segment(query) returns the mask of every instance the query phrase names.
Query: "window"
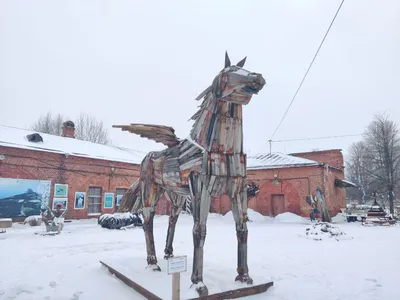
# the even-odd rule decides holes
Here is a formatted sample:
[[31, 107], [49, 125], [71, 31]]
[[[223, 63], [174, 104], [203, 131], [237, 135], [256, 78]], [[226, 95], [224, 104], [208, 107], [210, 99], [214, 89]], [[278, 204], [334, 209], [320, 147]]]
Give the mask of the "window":
[[88, 215], [99, 215], [101, 214], [102, 196], [102, 189], [98, 187], [89, 187], [88, 198]]

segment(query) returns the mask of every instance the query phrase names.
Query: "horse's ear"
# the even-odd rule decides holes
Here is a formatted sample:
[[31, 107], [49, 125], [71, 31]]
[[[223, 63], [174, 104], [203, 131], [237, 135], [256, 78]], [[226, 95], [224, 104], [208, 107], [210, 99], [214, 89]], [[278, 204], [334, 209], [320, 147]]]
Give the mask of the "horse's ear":
[[246, 61], [247, 55], [246, 57], [236, 64], [236, 66], [241, 67], [241, 69], [244, 65]]
[[225, 57], [225, 68], [229, 67], [230, 65], [231, 67], [231, 63], [227, 52], [226, 50]]

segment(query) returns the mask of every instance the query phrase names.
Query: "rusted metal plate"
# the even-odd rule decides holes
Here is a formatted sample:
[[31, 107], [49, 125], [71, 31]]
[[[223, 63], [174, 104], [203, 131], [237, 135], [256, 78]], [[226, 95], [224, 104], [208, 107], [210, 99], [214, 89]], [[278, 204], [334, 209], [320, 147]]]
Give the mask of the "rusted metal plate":
[[145, 297], [150, 300], [161, 300], [163, 299], [155, 295], [143, 287], [133, 281], [121, 273], [111, 267], [105, 263], [101, 261], [99, 262], [108, 269], [110, 273], [114, 275], [123, 282], [127, 285], [132, 288], [137, 292]]
[[223, 292], [202, 297], [189, 299], [190, 300], [215, 300], [230, 299], [234, 299], [263, 293], [267, 291], [272, 285], [273, 287], [273, 282], [270, 282], [263, 284], [234, 290], [232, 290]]

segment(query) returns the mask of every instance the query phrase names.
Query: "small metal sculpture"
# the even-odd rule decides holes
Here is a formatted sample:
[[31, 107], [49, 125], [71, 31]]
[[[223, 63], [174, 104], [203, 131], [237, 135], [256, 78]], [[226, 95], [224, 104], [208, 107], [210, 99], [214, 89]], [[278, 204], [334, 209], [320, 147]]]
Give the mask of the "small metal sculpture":
[[46, 228], [46, 232], [49, 234], [54, 233], [58, 234], [63, 230], [64, 224], [64, 217], [66, 216], [67, 212], [67, 208], [64, 209], [63, 205], [61, 203], [57, 203], [55, 207], [55, 210], [52, 211], [49, 207], [45, 208], [45, 207], [40, 210], [42, 210], [42, 214], [41, 214], [43, 222], [45, 223]]
[[246, 155], [243, 151], [242, 105], [248, 104], [254, 94], [258, 93], [265, 85], [265, 81], [261, 74], [250, 72], [243, 68], [246, 58], [231, 66], [230, 60], [226, 52], [224, 69], [217, 75], [210, 86], [198, 96], [196, 100], [204, 99], [199, 109], [191, 119], [195, 121], [189, 137], [183, 140], [177, 138], [172, 127], [141, 124], [119, 125], [112, 126], [164, 144], [169, 147], [162, 151], [148, 153], [141, 164], [140, 178], [127, 192], [121, 201], [120, 211], [129, 211], [136, 212], [141, 208], [144, 219], [143, 225], [146, 241], [148, 266], [155, 270], [159, 270], [155, 250], [153, 232], [153, 220], [158, 199], [163, 192], [171, 202], [172, 206], [165, 250], [165, 260], [173, 256], [173, 240], [177, 219], [187, 196], [191, 197], [192, 214], [194, 219], [193, 236], [194, 247], [193, 268], [191, 279], [201, 297], [208, 294], [208, 289], [203, 283], [203, 251], [206, 234], [206, 224], [212, 198], [227, 194], [231, 200], [231, 206], [236, 226], [238, 245], [237, 275], [236, 280], [249, 284], [253, 282], [249, 275], [247, 261], [247, 208]]

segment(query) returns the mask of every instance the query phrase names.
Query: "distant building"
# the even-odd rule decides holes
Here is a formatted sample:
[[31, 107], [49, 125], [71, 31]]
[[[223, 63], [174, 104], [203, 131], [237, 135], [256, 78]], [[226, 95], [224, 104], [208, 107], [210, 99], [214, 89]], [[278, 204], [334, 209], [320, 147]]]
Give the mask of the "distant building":
[[[67, 218], [82, 219], [96, 217], [104, 213], [112, 213], [116, 211], [119, 200], [128, 188], [139, 178], [140, 164], [145, 154], [134, 150], [92, 143], [75, 139], [73, 122], [68, 121], [63, 124], [63, 136], [51, 135], [0, 125], [0, 218], [9, 217], [16, 219], [39, 214], [42, 203], [47, 203], [51, 207], [60, 202], [68, 208]], [[305, 216], [309, 215], [311, 207], [307, 202], [308, 195], [315, 196], [315, 191], [318, 186], [325, 194], [330, 212], [334, 216], [345, 204], [345, 187], [352, 184], [344, 180], [343, 156], [340, 150], [328, 150], [287, 155], [274, 153], [248, 156], [248, 181], [257, 185], [259, 192], [249, 200], [249, 207], [267, 216], [274, 216], [284, 212], [290, 212]], [[230, 199], [226, 196], [212, 200], [211, 212], [224, 214], [230, 210]], [[169, 214], [171, 203], [162, 195], [155, 212], [159, 214]]]
[[121, 196], [139, 176], [140, 164], [144, 154], [131, 150], [83, 141], [74, 138], [74, 123], [69, 121], [63, 124], [63, 136], [57, 136], [4, 126], [0, 126], [0, 217], [24, 218], [26, 216], [40, 214], [41, 203], [48, 201], [50, 208], [58, 201], [68, 208], [67, 218], [84, 218], [97, 217], [103, 213], [112, 213], [116, 211], [117, 201]]
[[[248, 207], [266, 216], [274, 216], [286, 212], [290, 212], [307, 217], [311, 211], [311, 206], [307, 203], [307, 199], [310, 195], [315, 196], [316, 188], [320, 188], [324, 192], [328, 206], [331, 215], [336, 215], [346, 204], [345, 187], [352, 185], [352, 184], [344, 180], [344, 167], [343, 156], [340, 150], [327, 150], [325, 151], [317, 151], [302, 153], [296, 153], [288, 155], [279, 153], [252, 155], [248, 157], [248, 181], [254, 183], [258, 186], [259, 190], [256, 196], [249, 199]], [[230, 210], [230, 201], [227, 195], [213, 201], [211, 211], [224, 214]]]

